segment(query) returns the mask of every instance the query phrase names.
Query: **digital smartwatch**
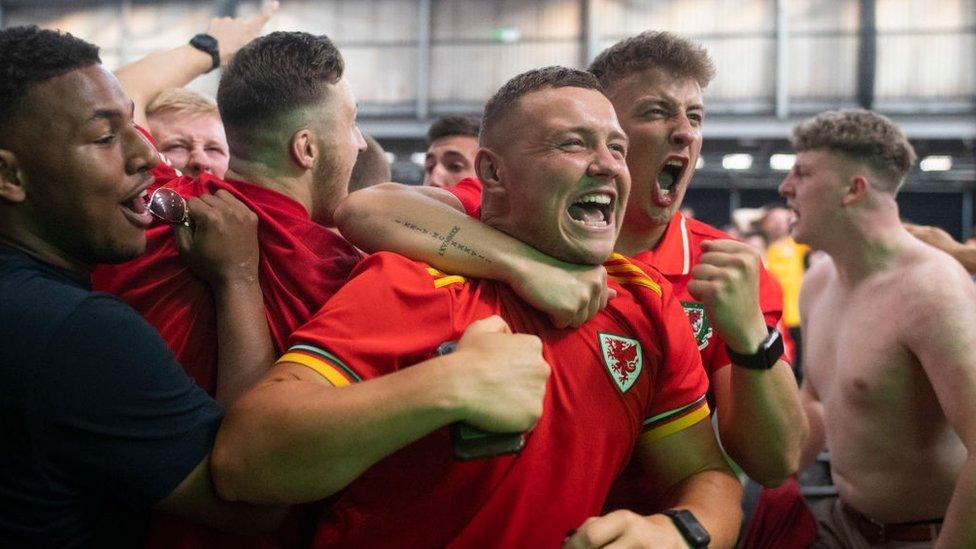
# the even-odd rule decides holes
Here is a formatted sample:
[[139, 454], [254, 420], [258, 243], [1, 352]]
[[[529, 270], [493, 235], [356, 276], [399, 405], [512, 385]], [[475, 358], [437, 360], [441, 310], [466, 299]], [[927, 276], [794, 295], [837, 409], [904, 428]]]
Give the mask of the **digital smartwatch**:
[[661, 512], [666, 516], [670, 517], [673, 523], [688, 544], [694, 549], [707, 548], [711, 540], [710, 535], [691, 512], [685, 509], [671, 509]]
[[736, 352], [726, 345], [727, 353], [732, 363], [740, 367], [755, 370], [767, 370], [773, 367], [775, 364], [784, 353], [784, 346], [782, 337], [779, 331], [773, 327], [768, 327], [769, 332], [766, 338], [762, 342], [756, 352], [751, 354], [741, 354]]
[[201, 51], [210, 55], [212, 59], [212, 66], [209, 72], [218, 68], [220, 64], [219, 45], [217, 39], [207, 33], [202, 33], [194, 36], [189, 42], [191, 46]]

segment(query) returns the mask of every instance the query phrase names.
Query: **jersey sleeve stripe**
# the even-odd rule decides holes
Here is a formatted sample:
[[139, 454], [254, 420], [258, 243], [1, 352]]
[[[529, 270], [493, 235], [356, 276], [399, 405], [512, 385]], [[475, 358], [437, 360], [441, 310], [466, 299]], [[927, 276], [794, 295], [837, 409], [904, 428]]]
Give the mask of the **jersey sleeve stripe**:
[[460, 276], [456, 275], [447, 276], [435, 279], [434, 282], [434, 288], [440, 288], [447, 285], [455, 283], [459, 283], [463, 284], [466, 280], [465, 277]]
[[659, 296], [663, 294], [662, 293], [660, 286], [649, 278], [641, 277], [633, 277], [615, 276], [611, 274], [610, 278], [620, 284], [631, 284], [645, 287], [649, 289]]
[[612, 273], [614, 274], [628, 272], [635, 272], [640, 274], [646, 276], [646, 273], [641, 269], [635, 265], [627, 263], [628, 264], [616, 264], [606, 265], [606, 269], [608, 273]]
[[695, 410], [703, 404], [707, 405], [707, 398], [704, 394], [694, 401], [681, 407], [663, 412], [644, 420], [643, 424], [645, 429], [650, 428], [654, 428], [671, 420]]
[[686, 410], [687, 406], [680, 409], [686, 412], [675, 415], [671, 415], [660, 422], [649, 425], [645, 421], [645, 429], [641, 437], [641, 442], [652, 442], [673, 434], [691, 426], [709, 417], [710, 411], [707, 401], [706, 402], [703, 397], [700, 401], [696, 401], [697, 405], [690, 409]]
[[286, 361], [299, 363], [312, 368], [331, 381], [331, 377], [324, 372], [331, 371], [345, 380], [344, 385], [361, 381], [361, 377], [336, 356], [323, 349], [307, 344], [292, 345], [289, 351], [277, 362], [286, 362], [285, 358], [291, 355], [298, 355]]
[[437, 269], [427, 266], [426, 270], [431, 276], [435, 278], [434, 283], [434, 288], [440, 288], [447, 285], [455, 283], [466, 283], [466, 278], [459, 275], [449, 275]]
[[351, 381], [342, 374], [340, 370], [327, 362], [303, 353], [293, 352], [288, 352], [279, 359], [275, 364], [288, 363], [296, 363], [307, 367], [313, 370], [325, 378], [329, 383], [335, 387], [343, 387], [351, 384]]

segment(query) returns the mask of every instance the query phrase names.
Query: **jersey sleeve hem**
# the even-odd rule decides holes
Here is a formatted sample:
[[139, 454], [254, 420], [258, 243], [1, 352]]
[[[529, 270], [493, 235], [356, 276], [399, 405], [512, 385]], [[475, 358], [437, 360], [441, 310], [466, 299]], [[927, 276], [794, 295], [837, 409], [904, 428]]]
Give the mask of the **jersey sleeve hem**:
[[343, 387], [361, 381], [360, 377], [339, 358], [323, 349], [309, 345], [299, 344], [291, 347], [275, 364], [288, 362], [303, 365], [313, 370], [319, 374], [335, 387]]
[[641, 437], [642, 442], [653, 442], [689, 427], [708, 417], [711, 412], [704, 394], [696, 400], [684, 406], [661, 413], [644, 420]]

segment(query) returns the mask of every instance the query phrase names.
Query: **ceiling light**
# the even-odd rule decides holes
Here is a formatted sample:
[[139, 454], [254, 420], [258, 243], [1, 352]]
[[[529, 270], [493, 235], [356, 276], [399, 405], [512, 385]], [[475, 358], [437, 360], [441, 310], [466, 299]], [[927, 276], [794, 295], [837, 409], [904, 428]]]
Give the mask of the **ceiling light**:
[[920, 169], [925, 172], [936, 171], [949, 171], [952, 167], [952, 157], [947, 155], [930, 155], [921, 160], [920, 165]]
[[770, 156], [769, 161], [769, 165], [772, 170], [781, 171], [790, 171], [795, 162], [796, 156], [795, 154], [778, 153]]
[[723, 168], [727, 170], [747, 170], [751, 168], [753, 160], [752, 154], [742, 153], [737, 153], [735, 154], [728, 154], [723, 156], [722, 163]]

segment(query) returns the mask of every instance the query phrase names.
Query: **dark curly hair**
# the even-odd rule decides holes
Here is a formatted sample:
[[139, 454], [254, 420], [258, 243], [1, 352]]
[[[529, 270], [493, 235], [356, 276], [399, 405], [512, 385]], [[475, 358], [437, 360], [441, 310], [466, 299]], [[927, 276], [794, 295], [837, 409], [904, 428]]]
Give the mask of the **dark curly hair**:
[[228, 132], [258, 128], [301, 107], [318, 103], [327, 92], [323, 84], [335, 84], [341, 79], [344, 71], [344, 61], [338, 49], [328, 37], [301, 32], [274, 32], [252, 41], [237, 52], [222, 74], [217, 95], [218, 108]]
[[0, 30], [0, 125], [5, 124], [16, 112], [31, 87], [50, 79], [66, 74], [74, 70], [101, 63], [97, 46], [68, 34], [39, 28], [35, 26], [19, 26]]
[[486, 104], [484, 111], [480, 136], [480, 144], [484, 145], [487, 137], [492, 130], [503, 118], [516, 109], [520, 98], [532, 92], [547, 88], [575, 87], [596, 90], [602, 92], [603, 88], [595, 76], [589, 72], [561, 66], [551, 66], [524, 72], [511, 79], [498, 90]]
[[437, 119], [429, 128], [427, 134], [427, 142], [428, 146], [437, 140], [445, 137], [462, 136], [467, 136], [477, 138], [480, 130], [480, 122], [477, 118], [464, 116], [450, 116]]
[[675, 34], [661, 31], [647, 31], [620, 41], [606, 49], [594, 59], [588, 70], [595, 75], [606, 89], [610, 89], [614, 83], [634, 73], [648, 69], [661, 68], [676, 77], [695, 79], [701, 88], [705, 88], [714, 76], [715, 68], [707, 52], [703, 47]]

